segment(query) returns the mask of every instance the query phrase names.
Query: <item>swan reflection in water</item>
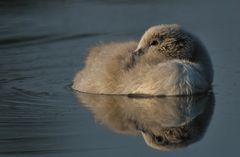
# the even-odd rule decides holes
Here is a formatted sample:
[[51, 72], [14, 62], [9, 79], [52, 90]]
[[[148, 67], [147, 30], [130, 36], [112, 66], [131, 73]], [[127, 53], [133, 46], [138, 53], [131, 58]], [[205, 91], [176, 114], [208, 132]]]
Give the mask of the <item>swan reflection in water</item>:
[[102, 123], [114, 131], [119, 133], [134, 134], [141, 134], [148, 146], [161, 150], [172, 150], [185, 147], [200, 140], [203, 136], [211, 119], [213, 112], [215, 99], [213, 93], [209, 93], [205, 95], [175, 97], [152, 97], [148, 98], [144, 97], [124, 96], [96, 95], [76, 92], [76, 94], [82, 104], [94, 113], [95, 118], [98, 122]]

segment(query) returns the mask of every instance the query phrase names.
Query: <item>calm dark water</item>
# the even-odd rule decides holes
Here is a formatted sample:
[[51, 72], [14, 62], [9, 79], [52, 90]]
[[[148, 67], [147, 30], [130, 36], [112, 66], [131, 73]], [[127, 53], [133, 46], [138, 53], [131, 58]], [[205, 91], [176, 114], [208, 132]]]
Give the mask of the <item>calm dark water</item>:
[[[238, 0], [220, 1], [215, 0], [210, 1], [204, 0], [194, 2], [189, 0], [177, 1], [154, 0], [150, 1], [144, 0], [135, 1], [119, 0], [94, 0], [90, 1], [84, 0], [60, 0], [38, 1], [30, 0], [14, 1], [0, 0], [0, 156], [54, 156], [58, 157], [85, 156], [190, 156], [200, 157], [205, 156], [238, 156], [239, 152], [240, 112], [239, 84], [240, 72], [239, 66], [240, 50], [239, 38], [240, 34], [240, 6]], [[83, 95], [73, 92], [70, 87], [74, 74], [83, 66], [87, 48], [99, 42], [138, 39], [149, 26], [162, 23], [177, 23], [194, 33], [204, 42], [210, 53], [214, 65], [215, 77], [213, 86], [215, 94], [199, 98], [187, 98], [182, 100], [174, 99], [149, 99], [102, 97]], [[171, 126], [179, 127], [181, 124], [188, 124], [195, 131], [191, 141], [180, 149], [172, 149], [168, 151], [160, 151], [147, 144], [147, 140], [142, 138], [150, 131], [154, 132], [156, 126], [162, 126], [156, 130]], [[148, 114], [148, 118], [142, 119], [141, 114], [144, 110]], [[158, 110], [160, 113], [155, 115], [150, 113]], [[116, 103], [112, 107], [112, 100]], [[141, 135], [139, 130], [146, 134]], [[164, 107], [166, 112], [161, 112]], [[185, 106], [180, 104], [189, 104]]]

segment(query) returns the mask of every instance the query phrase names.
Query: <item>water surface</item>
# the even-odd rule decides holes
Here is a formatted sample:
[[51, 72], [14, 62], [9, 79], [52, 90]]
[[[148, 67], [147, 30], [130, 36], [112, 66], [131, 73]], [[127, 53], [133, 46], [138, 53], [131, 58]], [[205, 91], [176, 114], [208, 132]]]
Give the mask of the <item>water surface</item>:
[[[11, 1], [1, 0], [0, 5], [0, 156], [61, 156], [65, 157], [74, 156], [197, 156], [217, 156], [221, 157], [238, 155], [238, 145], [240, 128], [238, 124], [240, 119], [239, 108], [240, 101], [238, 89], [240, 88], [239, 80], [240, 76], [239, 61], [240, 55], [239, 34], [240, 22], [238, 16], [240, 12], [239, 2], [235, 0], [225, 1], [208, 0], [196, 1], [185, 0], [181, 1], [173, 0], [168, 1], [160, 0], [149, 1], [145, 0], [134, 1], [120, 0], [106, 0], [96, 1], [78, 0], [59, 1], [55, 0], [43, 1], [24, 0], [20, 1]], [[210, 113], [209, 119], [203, 134], [200, 138], [183, 148], [169, 151], [160, 151], [147, 145], [141, 134], [129, 134], [117, 133], [104, 123], [99, 122], [91, 108], [79, 102], [76, 96], [70, 87], [73, 78], [76, 72], [83, 67], [87, 48], [100, 42], [119, 41], [134, 39], [138, 39], [144, 31], [150, 26], [162, 23], [177, 23], [182, 25], [201, 39], [209, 51], [214, 65], [215, 75], [213, 87], [215, 95], [215, 105], [209, 105]], [[204, 112], [204, 108], [189, 118], [192, 119]]]

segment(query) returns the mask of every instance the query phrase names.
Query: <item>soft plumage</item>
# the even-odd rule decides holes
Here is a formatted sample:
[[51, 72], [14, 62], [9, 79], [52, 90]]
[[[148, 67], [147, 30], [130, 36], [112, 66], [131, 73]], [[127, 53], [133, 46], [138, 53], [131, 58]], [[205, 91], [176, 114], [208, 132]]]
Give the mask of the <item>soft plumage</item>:
[[152, 27], [146, 31], [138, 43], [134, 41], [119, 43], [115, 43], [101, 44], [89, 50], [89, 54], [87, 58], [85, 67], [75, 76], [72, 88], [82, 92], [104, 94], [136, 94], [159, 95], [188, 95], [205, 92], [210, 89], [213, 79], [213, 72], [211, 62], [206, 50], [199, 40], [196, 37], [182, 29], [179, 25], [160, 25]]

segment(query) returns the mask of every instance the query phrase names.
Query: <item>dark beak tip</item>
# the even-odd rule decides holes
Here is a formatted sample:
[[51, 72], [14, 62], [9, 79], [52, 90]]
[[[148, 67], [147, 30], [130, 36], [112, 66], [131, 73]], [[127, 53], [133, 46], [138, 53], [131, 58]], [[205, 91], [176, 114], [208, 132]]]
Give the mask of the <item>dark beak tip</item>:
[[131, 53], [134, 55], [138, 55], [139, 52], [136, 50], [135, 50]]
[[140, 56], [142, 54], [142, 50], [141, 49], [137, 49], [133, 51], [133, 54], [136, 55]]

